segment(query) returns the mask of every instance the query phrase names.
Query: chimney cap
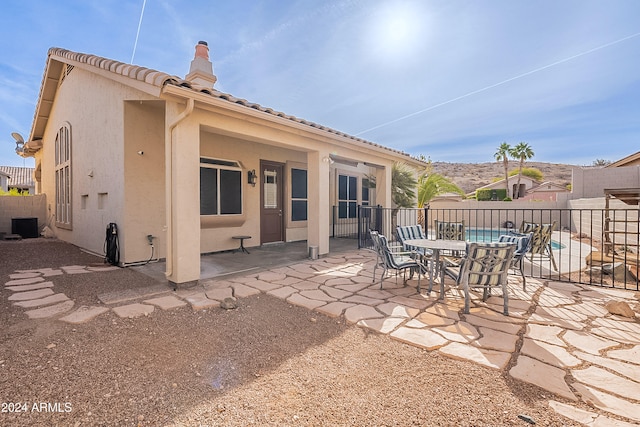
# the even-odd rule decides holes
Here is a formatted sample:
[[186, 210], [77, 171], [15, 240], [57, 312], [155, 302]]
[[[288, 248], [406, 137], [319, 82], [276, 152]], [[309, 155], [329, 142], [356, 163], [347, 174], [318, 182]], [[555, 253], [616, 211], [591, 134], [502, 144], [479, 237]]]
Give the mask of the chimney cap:
[[205, 41], [198, 41], [198, 44], [206, 46], [208, 46], [208, 43]]

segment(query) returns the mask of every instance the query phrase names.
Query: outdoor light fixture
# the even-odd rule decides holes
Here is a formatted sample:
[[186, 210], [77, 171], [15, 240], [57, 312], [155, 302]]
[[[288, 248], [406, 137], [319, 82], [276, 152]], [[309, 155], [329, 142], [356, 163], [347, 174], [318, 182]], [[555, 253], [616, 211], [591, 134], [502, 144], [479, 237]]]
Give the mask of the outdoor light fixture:
[[248, 171], [248, 183], [255, 187], [257, 180], [257, 176], [255, 170], [255, 169]]
[[14, 132], [12, 133], [11, 134], [14, 139], [15, 139], [16, 143], [16, 148], [15, 150], [17, 154], [25, 153], [24, 152], [24, 148], [25, 142], [23, 138], [19, 133], [15, 132]]

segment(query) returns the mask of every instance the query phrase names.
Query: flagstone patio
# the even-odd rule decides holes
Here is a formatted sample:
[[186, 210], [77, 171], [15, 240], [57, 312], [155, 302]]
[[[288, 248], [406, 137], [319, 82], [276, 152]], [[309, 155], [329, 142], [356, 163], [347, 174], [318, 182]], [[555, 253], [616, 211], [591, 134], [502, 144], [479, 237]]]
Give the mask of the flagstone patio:
[[[154, 309], [171, 310], [189, 303], [194, 310], [218, 307], [227, 298], [242, 298], [262, 292], [326, 316], [342, 317], [348, 322], [391, 337], [397, 341], [491, 368], [505, 371], [512, 377], [538, 386], [567, 401], [550, 400], [550, 407], [566, 417], [590, 426], [625, 426], [640, 422], [640, 326], [639, 320], [609, 314], [604, 306], [609, 300], [624, 301], [637, 309], [638, 296], [632, 292], [528, 279], [525, 293], [516, 275], [510, 277], [509, 317], [502, 315], [502, 297], [494, 295], [484, 303], [479, 298], [472, 298], [471, 314], [461, 314], [465, 298], [457, 288], [448, 285], [444, 301], [438, 300], [438, 291], [417, 293], [415, 279], [404, 286], [401, 278], [392, 277], [385, 279], [381, 290], [378, 276], [373, 284], [374, 255], [365, 249], [312, 261], [308, 260], [226, 279], [205, 279], [195, 288], [173, 292], [154, 289], [149, 292], [102, 300], [106, 306], [73, 308], [73, 301], [55, 291], [55, 275], [89, 273], [96, 269], [80, 266], [71, 266], [42, 270], [17, 271], [4, 286], [13, 292], [9, 298], [32, 318], [59, 316], [60, 320], [72, 323], [86, 322], [108, 311], [107, 307], [120, 317], [152, 315]], [[571, 402], [579, 401], [629, 421], [610, 418], [571, 406]]]

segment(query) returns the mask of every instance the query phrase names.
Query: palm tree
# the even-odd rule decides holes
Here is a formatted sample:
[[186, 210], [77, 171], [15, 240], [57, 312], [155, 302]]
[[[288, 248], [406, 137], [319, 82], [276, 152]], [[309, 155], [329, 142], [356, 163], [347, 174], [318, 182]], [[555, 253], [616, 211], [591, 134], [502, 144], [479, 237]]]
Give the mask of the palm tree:
[[498, 161], [502, 161], [504, 168], [505, 176], [506, 196], [509, 197], [508, 166], [509, 156], [511, 153], [511, 147], [507, 142], [503, 142], [499, 147], [493, 157]]
[[391, 230], [395, 230], [397, 222], [397, 213], [400, 208], [410, 208], [415, 206], [415, 190], [417, 182], [415, 178], [415, 170], [405, 163], [395, 162], [392, 167], [391, 190], [391, 196], [394, 207], [393, 205], [391, 220]]
[[519, 159], [519, 169], [517, 185], [516, 187], [518, 195], [514, 194], [513, 198], [520, 198], [520, 182], [522, 174], [522, 170], [524, 165], [525, 160], [531, 159], [535, 155], [532, 149], [526, 142], [519, 142], [516, 146], [509, 150], [509, 154], [513, 157]]
[[418, 206], [421, 210], [418, 211], [418, 221], [423, 227], [426, 230], [425, 218], [423, 209], [432, 199], [438, 195], [446, 193], [454, 193], [464, 195], [464, 191], [448, 178], [438, 173], [431, 173], [430, 164], [418, 178]]
[[405, 163], [395, 162], [392, 168], [391, 190], [392, 192], [391, 197], [395, 208], [409, 208], [414, 206], [415, 194], [415, 190], [417, 182], [415, 178], [415, 171]]

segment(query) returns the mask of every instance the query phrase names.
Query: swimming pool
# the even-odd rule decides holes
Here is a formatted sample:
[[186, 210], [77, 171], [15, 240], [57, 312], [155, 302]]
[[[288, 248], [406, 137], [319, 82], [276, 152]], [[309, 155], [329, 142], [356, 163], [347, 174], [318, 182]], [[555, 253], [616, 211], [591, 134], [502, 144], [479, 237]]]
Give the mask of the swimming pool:
[[[478, 229], [470, 228], [466, 230], [466, 240], [472, 242], [491, 242], [498, 241], [499, 236], [504, 234], [508, 234], [509, 230], [505, 229]], [[563, 249], [567, 246], [558, 242], [551, 240], [551, 246], [553, 250]]]

